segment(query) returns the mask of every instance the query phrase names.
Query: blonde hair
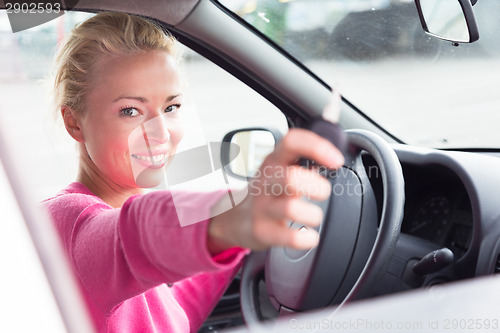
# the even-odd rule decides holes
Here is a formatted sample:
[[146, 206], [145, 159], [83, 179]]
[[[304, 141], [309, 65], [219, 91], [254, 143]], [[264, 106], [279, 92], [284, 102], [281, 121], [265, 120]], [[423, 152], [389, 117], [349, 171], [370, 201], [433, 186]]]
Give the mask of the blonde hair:
[[144, 18], [123, 13], [105, 12], [96, 15], [76, 26], [67, 40], [58, 51], [56, 59], [54, 90], [54, 98], [57, 111], [63, 106], [67, 106], [78, 112], [83, 112], [86, 98], [93, 85], [96, 66], [103, 57], [115, 57], [142, 53], [148, 51], [164, 51], [172, 55], [178, 61], [180, 57], [176, 40], [167, 32], [154, 22]]

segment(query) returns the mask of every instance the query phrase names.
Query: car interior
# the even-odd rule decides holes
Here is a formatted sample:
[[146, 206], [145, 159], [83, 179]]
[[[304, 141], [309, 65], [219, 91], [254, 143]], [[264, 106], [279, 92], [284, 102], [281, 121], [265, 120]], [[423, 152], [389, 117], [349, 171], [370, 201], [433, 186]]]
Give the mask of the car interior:
[[[339, 70], [341, 78], [330, 80], [330, 69], [324, 71], [326, 60], [321, 58], [311, 66], [291, 53], [286, 45], [297, 45], [315, 52], [323, 46], [341, 59], [367, 64], [371, 62], [363, 57], [383, 57], [371, 52], [376, 42], [363, 40], [364, 32], [360, 32], [360, 43], [353, 47], [343, 33], [355, 25], [362, 27], [373, 19], [370, 15], [406, 15], [418, 26], [415, 52], [428, 52], [433, 65], [450, 66], [449, 54], [461, 52], [456, 59], [474, 57], [472, 49], [479, 41], [483, 51], [477, 62], [488, 57], [485, 47], [492, 37], [483, 38], [480, 18], [486, 15], [488, 0], [455, 0], [467, 31], [450, 37], [440, 24], [425, 17], [428, 1], [354, 1], [362, 8], [340, 18], [325, 47], [309, 35], [292, 35], [282, 44], [258, 25], [273, 18], [272, 6], [286, 4], [298, 23], [304, 6], [327, 8], [326, 1], [262, 1], [262, 11], [248, 9], [259, 1], [173, 0], [81, 0], [62, 3], [67, 29], [88, 15], [101, 11], [119, 11], [151, 18], [174, 35], [184, 47], [185, 70], [193, 106], [193, 135], [204, 142], [233, 141], [237, 134], [261, 131], [274, 134], [265, 144], [273, 146], [290, 127], [306, 127], [312, 118], [319, 117], [337, 85], [343, 94], [339, 125], [346, 131], [348, 146], [345, 165], [337, 171], [325, 170], [324, 175], [332, 185], [333, 193], [327, 201], [318, 203], [325, 214], [320, 228], [321, 242], [314, 250], [302, 251], [279, 248], [251, 254], [200, 332], [210, 332], [250, 325], [246, 329], [268, 331], [261, 322], [287, 321], [282, 331], [291, 330], [292, 321], [283, 318], [312, 314], [299, 323], [325, 323], [324, 319], [338, 318], [335, 323], [343, 323], [363, 312], [365, 323], [350, 327], [352, 332], [380, 316], [397, 318], [448, 315], [447, 329], [458, 331], [465, 328], [450, 318], [460, 319], [466, 311], [476, 311], [464, 318], [483, 318], [481, 329], [493, 331], [493, 314], [499, 306], [481, 302], [499, 293], [496, 281], [487, 279], [500, 271], [500, 156], [498, 132], [477, 129], [490, 141], [484, 146], [464, 128], [457, 128], [453, 135], [444, 134], [457, 120], [473, 127], [489, 106], [471, 106], [467, 113], [443, 116], [445, 127], [436, 137], [419, 128], [421, 122], [431, 126], [437, 124], [441, 105], [423, 104], [429, 108], [418, 115], [420, 106], [411, 106], [413, 100], [435, 94], [468, 106], [460, 98], [486, 98], [485, 89], [473, 97], [472, 91], [480, 90], [465, 68], [454, 82], [464, 91], [463, 96], [452, 96], [450, 91], [419, 88], [423, 83], [402, 76], [404, 66], [387, 75], [397, 85], [405, 87], [406, 104], [417, 118], [407, 118], [403, 108], [392, 114], [372, 115], [362, 96], [373, 96], [382, 112], [394, 98], [389, 88], [372, 91], [369, 86], [382, 86], [385, 81], [377, 81], [377, 75], [383, 76], [391, 59], [377, 62], [381, 66], [364, 80], [349, 76], [361, 69], [347, 65]], [[39, 85], [39, 67], [50, 62], [55, 42], [51, 50], [39, 49], [33, 39], [44, 31], [43, 24], [10, 13], [6, 2], [0, 6], [1, 18], [20, 32], [1, 30], [5, 51], [21, 54], [19, 59], [4, 61], [0, 109], [0, 157], [13, 194], [22, 212], [68, 331], [90, 331], [82, 304], [78, 305], [74, 282], [55, 239], [48, 220], [37, 209], [36, 202], [66, 185], [74, 176], [74, 146], [51, 127], [22, 131], [46, 121], [49, 106], [41, 103], [44, 114], [18, 113], [14, 115], [9, 110], [33, 109], [45, 96]], [[26, 151], [39, 136], [51, 135], [44, 148], [32, 153], [41, 163], [36, 170], [26, 170]], [[248, 176], [229, 166], [227, 173], [236, 183], [243, 187]], [[376, 31], [395, 39], [406, 34], [394, 20], [394, 28]], [[235, 157], [223, 149], [220, 153], [225, 167]], [[339, 10], [346, 6], [345, 1], [333, 0], [331, 9]], [[396, 118], [401, 124], [385, 126], [383, 119]], [[15, 71], [20, 65], [27, 74], [21, 80]], [[409, 74], [420, 70], [420, 64], [410, 64]], [[437, 287], [443, 287], [441, 297], [429, 293]], [[400, 55], [410, 51], [403, 40], [404, 49], [393, 51]], [[494, 121], [485, 118], [485, 128], [494, 128]], [[445, 75], [441, 72], [427, 79], [438, 81]], [[413, 317], [402, 311], [414, 305]], [[443, 312], [443, 304], [456, 311], [450, 314]], [[433, 330], [431, 320], [421, 330]], [[318, 327], [299, 325], [296, 329], [313, 329]], [[415, 327], [402, 327], [400, 331], [416, 331]], [[384, 41], [382, 49], [396, 49]], [[256, 152], [258, 162], [266, 154]], [[303, 227], [291, 221], [290, 228]], [[19, 89], [28, 95], [19, 98]], [[355, 89], [366, 89], [358, 96]]]

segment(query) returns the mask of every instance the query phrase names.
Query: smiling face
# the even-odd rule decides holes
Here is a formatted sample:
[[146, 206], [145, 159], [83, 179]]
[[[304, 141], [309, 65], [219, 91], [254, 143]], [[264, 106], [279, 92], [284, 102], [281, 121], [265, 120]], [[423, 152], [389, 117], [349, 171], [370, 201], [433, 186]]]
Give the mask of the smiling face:
[[93, 182], [105, 182], [108, 186], [128, 189], [140, 187], [153, 187], [159, 185], [163, 178], [163, 168], [173, 156], [183, 133], [180, 121], [180, 110], [182, 102], [181, 84], [175, 61], [169, 54], [163, 51], [150, 51], [144, 53], [119, 57], [108, 58], [96, 64], [95, 85], [87, 97], [84, 112], [80, 115], [79, 123], [82, 136], [80, 141], [81, 149], [81, 163], [83, 170]]

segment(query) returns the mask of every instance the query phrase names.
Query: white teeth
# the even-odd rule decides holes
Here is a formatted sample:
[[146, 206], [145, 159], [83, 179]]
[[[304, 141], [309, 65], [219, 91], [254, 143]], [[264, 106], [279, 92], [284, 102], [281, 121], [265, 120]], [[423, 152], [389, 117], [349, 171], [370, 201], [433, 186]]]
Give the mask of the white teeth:
[[165, 158], [165, 154], [161, 154], [152, 156], [137, 155], [133, 154], [131, 156], [137, 159], [138, 159], [152, 163], [154, 163], [154, 164], [162, 162]]

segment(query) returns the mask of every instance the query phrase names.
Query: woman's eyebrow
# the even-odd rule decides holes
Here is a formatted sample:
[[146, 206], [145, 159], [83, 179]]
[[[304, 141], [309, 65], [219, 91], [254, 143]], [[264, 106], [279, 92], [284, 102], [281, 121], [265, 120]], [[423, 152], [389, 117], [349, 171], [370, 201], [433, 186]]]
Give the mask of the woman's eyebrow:
[[182, 96], [182, 94], [180, 93], [178, 94], [169, 96], [166, 100], [166, 102], [169, 102], [178, 97]]
[[[131, 99], [136, 100], [142, 103], [147, 103], [148, 101], [146, 98], [137, 96], [119, 96], [117, 99], [113, 100], [113, 104], [114, 103], [122, 99]], [[176, 98], [180, 96], [182, 96], [182, 94], [175, 94], [177, 95], [172, 95], [166, 98], [165, 102], [169, 102]]]
[[118, 101], [122, 99], [131, 99], [136, 100], [140, 102], [144, 103], [148, 101], [147, 99], [143, 97], [129, 96], [119, 96], [117, 99], [113, 100], [113, 103]]

